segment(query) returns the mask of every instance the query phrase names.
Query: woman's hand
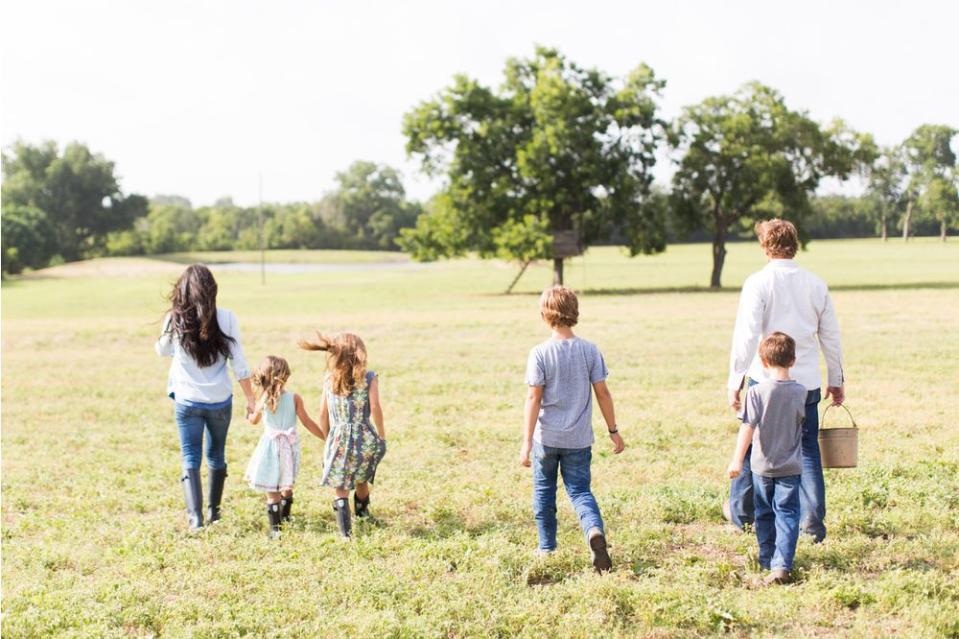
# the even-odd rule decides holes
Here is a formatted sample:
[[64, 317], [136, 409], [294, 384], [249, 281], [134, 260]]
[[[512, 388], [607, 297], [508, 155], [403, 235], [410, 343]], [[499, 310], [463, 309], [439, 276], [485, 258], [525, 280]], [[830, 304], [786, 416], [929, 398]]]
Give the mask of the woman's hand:
[[520, 465], [526, 467], [530, 467], [531, 465], [530, 457], [531, 449], [531, 442], [524, 441], [520, 448], [519, 461]]
[[613, 454], [619, 454], [624, 450], [625, 446], [624, 440], [618, 432], [614, 433], [610, 433], [610, 437], [612, 441], [613, 445]]

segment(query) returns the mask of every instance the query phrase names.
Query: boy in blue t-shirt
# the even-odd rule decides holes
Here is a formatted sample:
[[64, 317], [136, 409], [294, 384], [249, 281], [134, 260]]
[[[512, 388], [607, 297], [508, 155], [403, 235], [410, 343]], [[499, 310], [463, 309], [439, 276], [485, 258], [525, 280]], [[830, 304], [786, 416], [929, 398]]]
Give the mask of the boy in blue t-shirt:
[[556, 508], [557, 472], [562, 474], [564, 485], [578, 517], [592, 555], [592, 564], [600, 574], [611, 569], [604, 528], [598, 505], [590, 489], [591, 447], [594, 441], [592, 426], [592, 390], [595, 393], [616, 453], [621, 453], [625, 445], [616, 425], [612, 398], [605, 381], [609, 374], [601, 353], [595, 345], [574, 335], [571, 329], [578, 322], [578, 300], [571, 289], [555, 286], [545, 290], [540, 299], [541, 318], [553, 329], [551, 338], [532, 349], [527, 362], [526, 381], [529, 387], [525, 407], [524, 437], [520, 453], [520, 464], [533, 467], [533, 508], [539, 535], [539, 551], [546, 553], [556, 550]]
[[789, 378], [789, 369], [795, 362], [795, 341], [785, 333], [775, 332], [764, 339], [759, 348], [759, 355], [769, 379], [750, 387], [743, 402], [742, 422], [735, 451], [727, 471], [731, 480], [741, 473], [746, 450], [752, 445], [750, 464], [752, 470], [755, 512], [755, 526], [759, 547], [759, 562], [761, 567], [772, 571], [765, 581], [769, 584], [781, 584], [789, 581], [799, 533], [800, 503], [800, 482], [802, 470], [802, 428], [805, 417], [807, 391], [804, 386]]

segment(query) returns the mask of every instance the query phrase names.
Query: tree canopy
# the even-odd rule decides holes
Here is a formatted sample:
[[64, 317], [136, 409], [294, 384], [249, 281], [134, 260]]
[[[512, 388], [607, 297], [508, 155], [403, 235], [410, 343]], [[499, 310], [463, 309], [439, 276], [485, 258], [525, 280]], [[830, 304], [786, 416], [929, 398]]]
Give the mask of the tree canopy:
[[3, 155], [2, 166], [3, 181], [2, 196], [4, 217], [10, 214], [21, 228], [26, 224], [32, 225], [31, 234], [53, 235], [53, 242], [32, 243], [29, 258], [21, 248], [10, 245], [4, 233], [4, 248], [18, 248], [19, 260], [26, 265], [45, 264], [55, 252], [67, 260], [78, 259], [97, 247], [96, 242], [111, 231], [129, 227], [134, 219], [146, 213], [147, 200], [140, 195], [123, 195], [112, 162], [79, 143], [67, 144], [62, 153], [54, 142], [46, 142], [35, 146], [16, 141]]
[[905, 195], [907, 202], [902, 224], [903, 239], [908, 240], [911, 231], [913, 210], [915, 205], [921, 201], [927, 207], [934, 207], [933, 215], [939, 215], [935, 211], [941, 212], [941, 238], [945, 240], [947, 227], [950, 220], [954, 218], [951, 207], [950, 189], [955, 189], [957, 181], [957, 156], [952, 147], [952, 140], [959, 131], [947, 125], [922, 124], [902, 144], [901, 151], [906, 174]]
[[833, 176], [844, 179], [858, 169], [871, 163], [875, 155], [875, 146], [870, 136], [853, 132], [838, 120], [823, 128], [803, 112], [789, 109], [779, 92], [758, 83], [749, 83], [734, 94], [707, 98], [699, 104], [687, 107], [673, 125], [670, 143], [680, 154], [673, 180], [672, 202], [675, 213], [686, 230], [706, 229], [713, 237], [713, 268], [710, 280], [711, 287], [720, 288], [727, 232], [741, 223], [773, 216], [785, 217], [800, 223], [810, 210], [810, 198], [824, 176]]
[[[409, 155], [418, 158], [427, 175], [445, 177], [444, 189], [414, 229], [401, 232], [401, 245], [417, 259], [426, 260], [458, 255], [472, 250], [484, 257], [509, 255], [518, 260], [551, 257], [552, 233], [573, 230], [583, 247], [609, 236], [615, 229], [627, 227], [632, 252], [651, 252], [664, 249], [665, 235], [658, 218], [645, 212], [642, 199], [649, 193], [657, 144], [663, 137], [664, 125], [657, 115], [657, 100], [664, 85], [647, 65], [641, 65], [619, 80], [598, 70], [581, 68], [553, 49], [537, 48], [532, 58], [507, 60], [502, 87], [496, 91], [460, 74], [454, 77], [452, 84], [405, 115], [403, 127]], [[556, 279], [562, 279], [562, 258], [555, 259]]]

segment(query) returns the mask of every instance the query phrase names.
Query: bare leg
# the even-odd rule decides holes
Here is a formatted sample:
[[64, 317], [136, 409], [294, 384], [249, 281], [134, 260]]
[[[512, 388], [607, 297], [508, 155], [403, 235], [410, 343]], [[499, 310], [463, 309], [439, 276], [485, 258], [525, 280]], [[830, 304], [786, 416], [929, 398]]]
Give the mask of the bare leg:
[[279, 492], [266, 492], [266, 500], [267, 504], [273, 504], [278, 503], [281, 499], [283, 495]]
[[369, 496], [370, 492], [370, 487], [369, 483], [365, 482], [358, 482], [355, 487], [355, 494], [359, 499], [364, 500]]
[[345, 489], [335, 489], [335, 493], [337, 498], [348, 498], [349, 496], [349, 490]]

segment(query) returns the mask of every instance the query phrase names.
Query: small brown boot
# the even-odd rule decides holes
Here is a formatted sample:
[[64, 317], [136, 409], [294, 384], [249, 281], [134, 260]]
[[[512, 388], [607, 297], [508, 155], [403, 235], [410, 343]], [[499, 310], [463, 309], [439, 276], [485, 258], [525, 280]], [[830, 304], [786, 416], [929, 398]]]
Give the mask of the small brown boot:
[[791, 576], [790, 571], [780, 568], [771, 570], [770, 574], [765, 577], [763, 584], [767, 586], [776, 585], [783, 585], [791, 582]]

